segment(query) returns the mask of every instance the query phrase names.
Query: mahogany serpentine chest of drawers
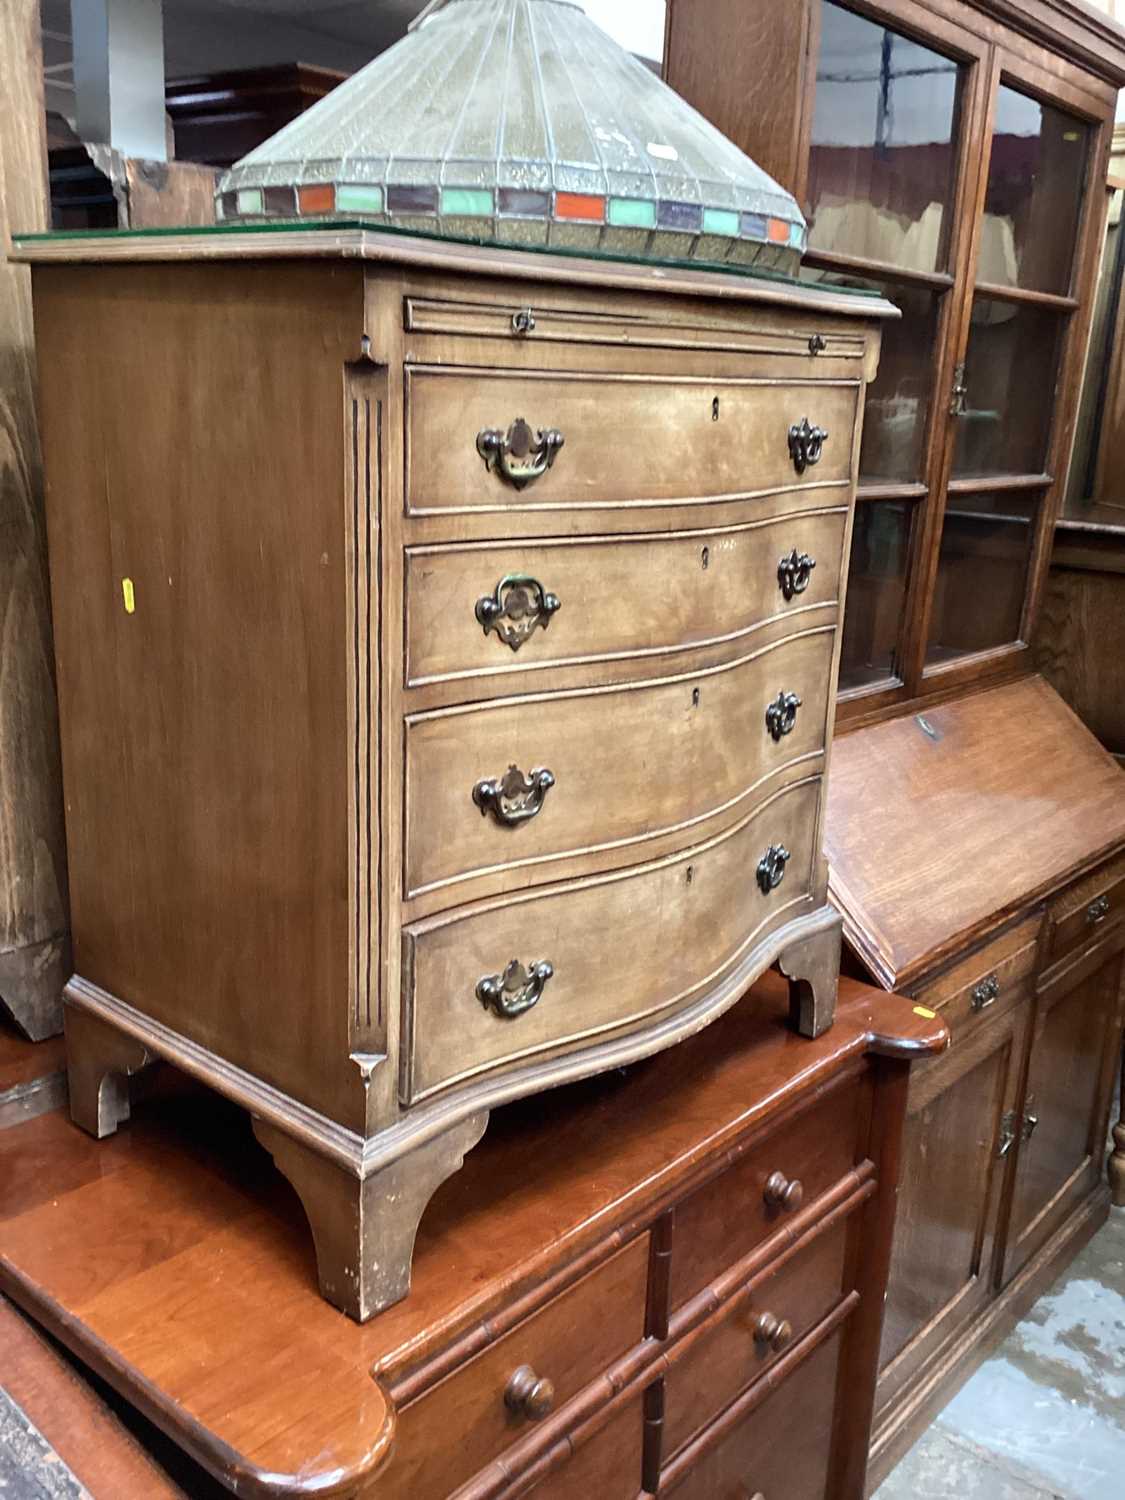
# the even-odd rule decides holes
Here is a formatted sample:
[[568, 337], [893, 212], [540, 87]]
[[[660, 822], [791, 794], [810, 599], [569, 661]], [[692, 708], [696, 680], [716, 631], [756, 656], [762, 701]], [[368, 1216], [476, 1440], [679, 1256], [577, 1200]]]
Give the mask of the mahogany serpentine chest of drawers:
[[827, 903], [821, 825], [862, 400], [876, 367], [883, 302], [782, 281], [494, 252], [331, 229], [25, 243], [34, 274], [76, 971], [66, 993], [72, 1115], [96, 1135], [111, 1133], [128, 1111], [127, 1074], [164, 1057], [243, 1104], [309, 1214], [324, 1296], [360, 1319], [406, 1295], [416, 1223], [434, 1190], [481, 1137], [491, 1105], [654, 1053], [710, 1023], [774, 962], [790, 980], [795, 1026], [809, 1036], [831, 1024], [840, 927]]

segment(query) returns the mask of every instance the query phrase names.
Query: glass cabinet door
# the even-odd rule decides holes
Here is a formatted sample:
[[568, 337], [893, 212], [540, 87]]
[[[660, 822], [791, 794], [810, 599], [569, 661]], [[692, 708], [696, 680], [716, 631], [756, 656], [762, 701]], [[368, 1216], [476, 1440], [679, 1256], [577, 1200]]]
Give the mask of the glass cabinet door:
[[1068, 331], [1078, 305], [1071, 295], [1093, 133], [1087, 122], [1005, 79], [997, 87], [967, 335], [952, 404], [951, 471], [933, 593], [926, 661], [929, 671], [946, 666], [960, 656], [1000, 649], [1021, 640], [1029, 578], [1049, 486], [1059, 379]]
[[820, 0], [818, 56], [808, 175], [809, 250], [803, 276], [823, 284], [857, 286], [877, 291], [901, 309], [902, 320], [884, 324], [880, 371], [867, 396], [840, 678], [841, 693], [893, 690], [902, 680], [902, 647], [912, 559], [931, 482], [931, 437], [956, 258], [954, 211], [965, 152], [961, 129], [970, 63], [832, 0]]

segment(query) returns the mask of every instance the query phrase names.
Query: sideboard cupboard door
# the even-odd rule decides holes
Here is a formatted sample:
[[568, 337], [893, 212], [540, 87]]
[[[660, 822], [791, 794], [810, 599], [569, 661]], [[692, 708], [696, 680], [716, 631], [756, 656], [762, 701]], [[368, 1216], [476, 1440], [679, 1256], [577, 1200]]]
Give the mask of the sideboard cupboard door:
[[1103, 1174], [1108, 1106], [1118, 1052], [1116, 1038], [1125, 954], [1086, 961], [1051, 985], [1040, 995], [1022, 1109], [1013, 1122], [1017, 1160], [1004, 1270], [1006, 1280], [1014, 1276], [1081, 1202], [1097, 1188]]
[[885, 1412], [900, 1391], [935, 1353], [988, 1302], [992, 1294], [992, 1270], [1008, 1148], [1004, 1150], [1004, 1122], [1015, 1110], [1031, 1019], [1032, 998], [1028, 987], [1004, 1014], [969, 1029], [943, 1058], [917, 1070], [911, 1082], [902, 1156], [913, 1167], [902, 1176], [880, 1358], [878, 1409]]

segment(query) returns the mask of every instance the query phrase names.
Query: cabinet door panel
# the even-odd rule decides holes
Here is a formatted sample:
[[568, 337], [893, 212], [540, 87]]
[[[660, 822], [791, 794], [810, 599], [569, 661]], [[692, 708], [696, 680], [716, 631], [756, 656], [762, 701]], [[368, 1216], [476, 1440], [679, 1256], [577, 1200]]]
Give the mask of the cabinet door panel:
[[1050, 1237], [1068, 1215], [1101, 1181], [1108, 1102], [1116, 1053], [1115, 1037], [1123, 961], [1118, 953], [1091, 974], [1040, 997], [1022, 1112], [1015, 1122], [1018, 1154], [1004, 1274], [1011, 1278]]
[[912, 1079], [902, 1158], [909, 1165], [902, 1178], [884, 1324], [877, 1406], [882, 1411], [909, 1378], [992, 1296], [992, 1266], [1004, 1168], [999, 1152], [1003, 1118], [1015, 1105], [1030, 1019], [1030, 994], [1026, 994], [1011, 1009], [988, 1024], [975, 1026], [939, 1061], [918, 1067]]

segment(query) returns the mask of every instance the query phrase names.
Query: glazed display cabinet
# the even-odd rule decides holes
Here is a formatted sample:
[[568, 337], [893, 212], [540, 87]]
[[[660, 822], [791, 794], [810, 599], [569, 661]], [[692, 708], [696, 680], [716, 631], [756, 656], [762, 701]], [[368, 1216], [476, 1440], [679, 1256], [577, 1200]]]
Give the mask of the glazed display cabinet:
[[794, 192], [809, 218], [809, 247], [802, 274], [822, 284], [877, 288], [904, 313], [888, 334], [865, 422], [841, 673], [841, 721], [854, 721], [1025, 670], [1072, 439], [1105, 213], [1104, 177], [1118, 87], [1125, 78], [1123, 35], [1109, 22], [1080, 6], [995, 0], [891, 0], [843, 5], [831, 0], [764, 0], [748, 26], [739, 0], [669, 0], [667, 81]]

